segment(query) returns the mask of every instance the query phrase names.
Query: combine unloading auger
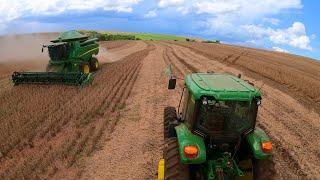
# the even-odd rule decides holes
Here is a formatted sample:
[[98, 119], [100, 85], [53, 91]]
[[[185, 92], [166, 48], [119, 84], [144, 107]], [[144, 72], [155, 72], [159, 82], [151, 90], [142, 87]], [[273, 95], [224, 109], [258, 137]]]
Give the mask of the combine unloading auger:
[[93, 80], [93, 74], [90, 72], [96, 71], [99, 67], [99, 63], [97, 59], [92, 56], [97, 55], [99, 51], [98, 39], [96, 38], [90, 39], [86, 36], [81, 34], [76, 31], [68, 31], [60, 34], [58, 38], [51, 41], [52, 43], [48, 45], [43, 46], [43, 48], [48, 48], [50, 59], [49, 63], [47, 67], [47, 72], [14, 72], [12, 75], [12, 81], [14, 85], [25, 84], [64, 84], [69, 85], [84, 86], [90, 84]]

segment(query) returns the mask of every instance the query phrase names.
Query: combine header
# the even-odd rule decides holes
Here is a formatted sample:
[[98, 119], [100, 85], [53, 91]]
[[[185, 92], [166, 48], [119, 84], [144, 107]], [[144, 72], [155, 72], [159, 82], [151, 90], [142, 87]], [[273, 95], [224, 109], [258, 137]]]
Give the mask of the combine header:
[[97, 59], [92, 56], [97, 55], [99, 51], [98, 39], [96, 38], [90, 39], [86, 36], [81, 34], [76, 31], [68, 31], [60, 34], [57, 39], [51, 41], [51, 44], [45, 45], [43, 46], [42, 51], [43, 53], [43, 48], [48, 48], [49, 55], [50, 59], [46, 72], [14, 72], [12, 75], [12, 81], [14, 85], [23, 84], [58, 84], [77, 85], [81, 86], [86, 85], [91, 83], [93, 79], [92, 71], [96, 71], [99, 67], [99, 63]]

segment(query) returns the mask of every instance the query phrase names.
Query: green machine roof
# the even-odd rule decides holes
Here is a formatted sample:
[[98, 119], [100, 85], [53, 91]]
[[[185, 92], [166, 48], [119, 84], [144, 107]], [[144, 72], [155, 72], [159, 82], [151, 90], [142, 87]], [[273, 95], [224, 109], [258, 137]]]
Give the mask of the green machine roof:
[[187, 87], [195, 99], [195, 100], [199, 100], [203, 96], [211, 96], [218, 100], [231, 100], [246, 101], [250, 101], [256, 97], [261, 97], [261, 93], [256, 89], [245, 81], [234, 76], [228, 74], [212, 73], [195, 73], [186, 76], [185, 81]]
[[83, 39], [84, 40], [88, 38], [89, 37], [80, 33], [75, 30], [70, 30], [72, 31], [68, 31], [60, 33], [58, 37], [57, 38], [57, 39], [50, 41], [54, 43], [57, 42], [64, 42], [74, 40], [79, 40]]

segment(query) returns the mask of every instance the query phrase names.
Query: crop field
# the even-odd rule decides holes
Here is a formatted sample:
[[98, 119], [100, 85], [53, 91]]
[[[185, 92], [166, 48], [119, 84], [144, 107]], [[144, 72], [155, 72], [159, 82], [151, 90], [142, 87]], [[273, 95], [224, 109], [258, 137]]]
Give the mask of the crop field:
[[13, 70], [41, 70], [49, 60], [43, 55], [32, 54], [25, 58], [4, 56], [0, 63], [0, 179], [73, 179], [77, 178], [90, 179], [155, 179], [158, 160], [162, 157], [163, 139], [163, 107], [178, 105], [183, 82], [179, 80], [177, 90], [171, 91], [166, 90], [168, 78], [167, 68], [172, 63], [174, 75], [182, 79], [187, 73], [214, 71], [235, 74], [242, 74], [242, 78], [252, 81], [263, 93], [262, 105], [258, 113], [257, 125], [266, 131], [274, 143], [273, 172], [267, 177], [279, 179], [315, 178], [320, 177], [320, 115], [320, 63], [314, 60], [293, 55], [268, 51], [218, 44], [210, 44], [195, 42], [157, 41], [112, 41], [100, 43], [100, 53], [97, 57], [102, 64], [101, 69], [95, 73], [93, 84], [84, 88], [56, 85], [26, 85], [12, 86], [9, 79]]
[[[186, 41], [186, 37], [187, 39], [188, 37], [179, 36], [175, 35], [161, 34], [148, 33], [144, 33], [126, 32], [114, 32], [102, 31], [98, 31], [98, 33], [116, 35], [134, 35], [135, 37], [136, 38], [140, 40], [169, 40], [182, 41]], [[84, 30], [83, 32], [89, 32]]]

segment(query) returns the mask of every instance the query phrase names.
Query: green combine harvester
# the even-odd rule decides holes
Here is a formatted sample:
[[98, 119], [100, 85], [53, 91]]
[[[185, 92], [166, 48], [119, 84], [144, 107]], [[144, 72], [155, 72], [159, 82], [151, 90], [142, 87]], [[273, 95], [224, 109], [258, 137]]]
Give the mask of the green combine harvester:
[[[261, 93], [249, 83], [239, 78], [228, 74], [212, 73], [196, 73], [185, 76], [185, 87], [182, 93], [177, 113], [176, 108], [167, 106], [164, 110], [164, 130], [165, 146], [163, 152], [163, 159], [160, 160], [158, 168], [158, 179], [175, 180], [182, 180], [197, 179], [201, 180], [262, 179], [269, 178], [265, 175], [272, 171], [273, 164], [270, 159], [272, 155], [272, 144], [270, 139], [263, 130], [256, 127], [256, 121], [258, 108], [261, 103]], [[176, 79], [170, 78], [168, 89], [175, 89]]]
[[51, 41], [52, 44], [44, 45], [42, 49], [42, 53], [44, 48], [48, 48], [50, 60], [47, 66], [46, 72], [14, 72], [12, 75], [12, 81], [14, 85], [25, 84], [56, 84], [77, 85], [81, 86], [86, 85], [91, 83], [93, 79], [93, 76], [91, 72], [98, 70], [99, 66], [99, 61], [92, 55], [97, 55], [99, 52], [99, 48], [98, 39], [96, 38], [89, 39], [89, 37], [81, 34], [74, 30], [72, 31], [67, 31], [60, 34], [57, 39]]

